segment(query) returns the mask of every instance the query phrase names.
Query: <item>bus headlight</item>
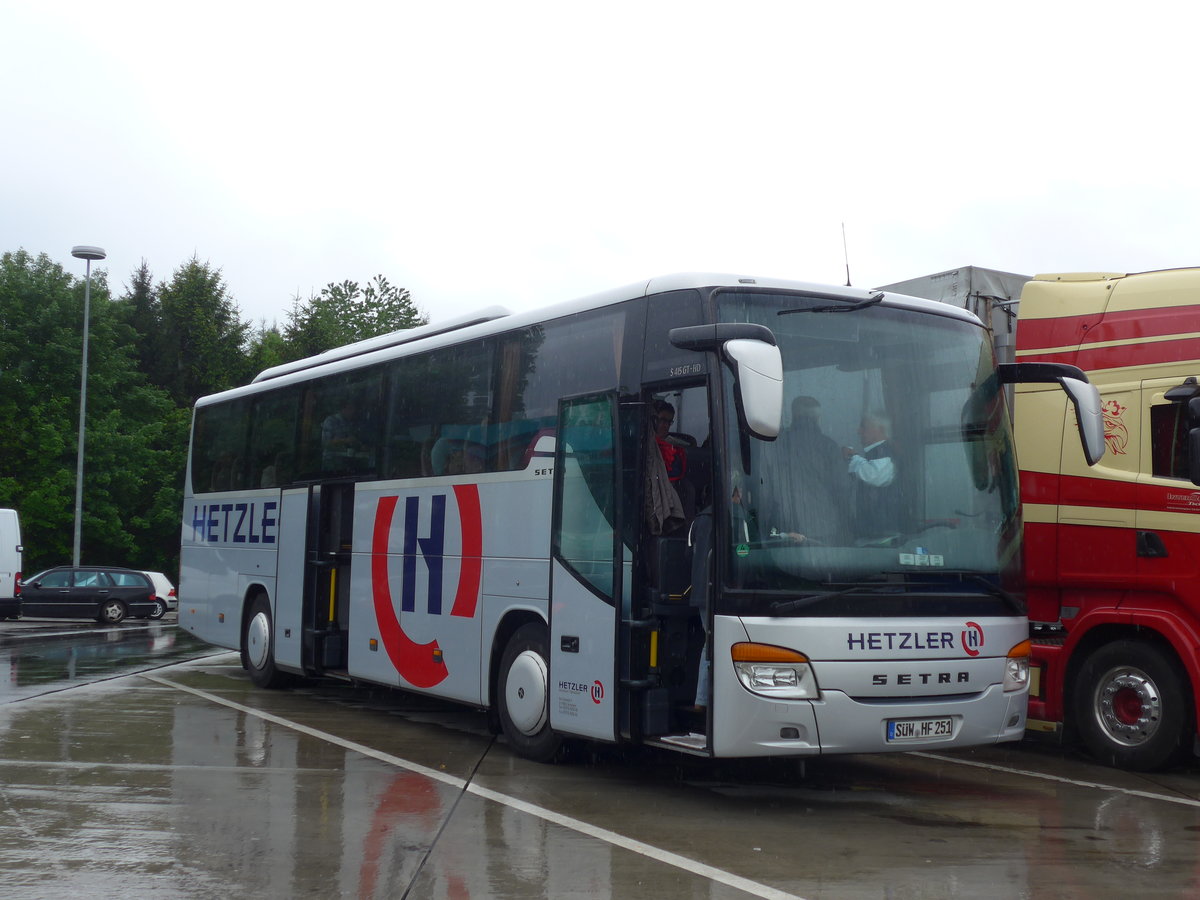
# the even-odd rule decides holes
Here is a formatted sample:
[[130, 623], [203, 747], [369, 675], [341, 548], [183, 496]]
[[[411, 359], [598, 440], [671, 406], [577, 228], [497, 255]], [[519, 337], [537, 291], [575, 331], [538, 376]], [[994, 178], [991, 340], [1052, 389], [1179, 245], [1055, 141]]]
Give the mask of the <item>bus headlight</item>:
[[740, 681], [745, 688], [753, 693], [778, 699], [819, 699], [819, 689], [807, 656], [796, 651], [777, 646], [745, 642], [732, 645], [731, 654], [735, 670]]
[[1012, 647], [1006, 659], [1003, 686], [1003, 691], [1008, 692], [1022, 690], [1029, 684], [1030, 672], [1031, 643], [1028, 639]]

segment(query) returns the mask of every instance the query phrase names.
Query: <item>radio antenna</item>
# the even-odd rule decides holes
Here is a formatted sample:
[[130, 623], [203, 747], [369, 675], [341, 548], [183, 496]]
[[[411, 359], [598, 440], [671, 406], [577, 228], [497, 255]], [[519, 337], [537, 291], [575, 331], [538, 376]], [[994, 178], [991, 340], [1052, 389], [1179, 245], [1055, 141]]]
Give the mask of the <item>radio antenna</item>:
[[850, 270], [848, 256], [848, 249], [847, 245], [845, 224], [843, 220], [841, 224], [843, 240], [843, 245], [846, 275], [846, 285], [847, 287], [851, 286]]

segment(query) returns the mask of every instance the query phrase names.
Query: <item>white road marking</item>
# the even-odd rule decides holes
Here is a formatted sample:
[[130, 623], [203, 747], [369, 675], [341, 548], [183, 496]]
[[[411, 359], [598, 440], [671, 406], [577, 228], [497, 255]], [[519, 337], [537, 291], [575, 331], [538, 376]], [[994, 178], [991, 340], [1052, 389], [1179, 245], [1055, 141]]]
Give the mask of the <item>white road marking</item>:
[[1200, 800], [1190, 798], [1119, 787], [1102, 783], [1087, 781], [1033, 771], [947, 756], [930, 752], [910, 751], [910, 755], [938, 761], [1060, 783], [1165, 802], [1196, 808], [1200, 808]]
[[657, 861], [706, 878], [714, 882], [770, 900], [804, 900], [796, 895], [733, 874], [625, 836], [552, 811], [508, 795], [484, 788], [456, 777], [339, 737], [221, 697], [207, 692], [172, 682], [156, 675], [142, 674], [142, 678], [298, 732], [402, 769], [421, 775], [466, 792]]

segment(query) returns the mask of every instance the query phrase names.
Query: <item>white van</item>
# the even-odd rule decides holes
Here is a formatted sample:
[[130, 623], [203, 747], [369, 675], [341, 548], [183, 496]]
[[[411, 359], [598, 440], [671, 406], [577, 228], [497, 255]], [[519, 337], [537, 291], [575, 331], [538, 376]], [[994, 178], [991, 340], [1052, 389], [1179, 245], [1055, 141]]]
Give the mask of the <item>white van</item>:
[[0, 509], [0, 618], [15, 618], [21, 613], [17, 586], [21, 576], [23, 548], [21, 542], [19, 519], [17, 511], [12, 509]]

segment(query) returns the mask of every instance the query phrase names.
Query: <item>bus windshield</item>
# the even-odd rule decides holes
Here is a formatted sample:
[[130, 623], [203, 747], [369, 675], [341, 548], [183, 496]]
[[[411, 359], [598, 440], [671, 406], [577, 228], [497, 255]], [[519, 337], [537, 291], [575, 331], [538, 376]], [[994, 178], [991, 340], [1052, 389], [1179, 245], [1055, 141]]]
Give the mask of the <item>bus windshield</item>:
[[[979, 325], [962, 319], [876, 303], [845, 306], [831, 300], [769, 292], [729, 291], [716, 294], [719, 321], [764, 324], [776, 335], [784, 366], [784, 423], [777, 441], [749, 440], [729, 421], [726, 433], [727, 495], [724, 611], [746, 615], [915, 615], [967, 610], [1013, 616], [1025, 611], [1020, 576], [1020, 508], [1006, 399], [996, 380], [989, 334]], [[733, 386], [725, 384], [727, 408], [734, 409]]]

